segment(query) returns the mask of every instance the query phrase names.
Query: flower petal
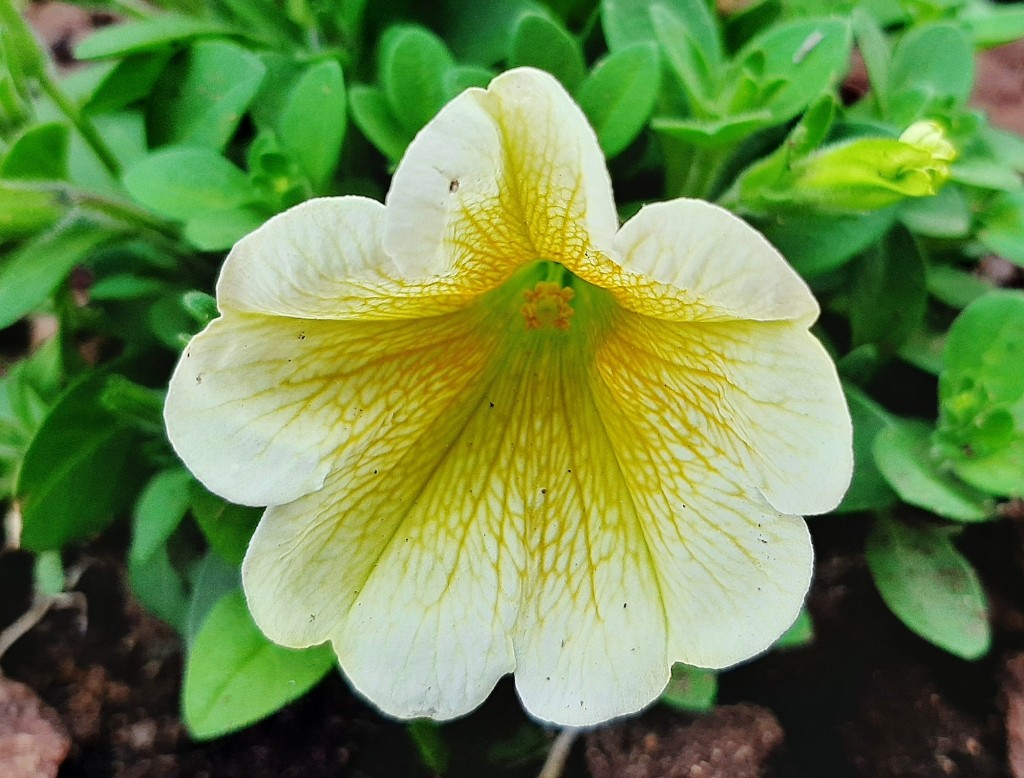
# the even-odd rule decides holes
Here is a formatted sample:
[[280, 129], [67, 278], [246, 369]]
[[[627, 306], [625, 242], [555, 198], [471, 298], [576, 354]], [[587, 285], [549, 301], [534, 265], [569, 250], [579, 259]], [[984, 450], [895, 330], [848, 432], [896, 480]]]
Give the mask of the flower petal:
[[568, 264], [569, 269], [589, 282], [609, 290], [623, 307], [651, 316], [680, 321], [710, 321], [726, 319], [793, 320], [809, 325], [817, 318], [819, 308], [807, 285], [760, 233], [724, 209], [702, 201], [679, 199], [646, 206], [623, 226], [613, 240], [609, 257], [591, 251], [580, 264]]
[[839, 505], [852, 475], [852, 427], [838, 375], [824, 348], [800, 323], [781, 321], [770, 322], [730, 321], [710, 323], [677, 323], [619, 311], [598, 361], [611, 386], [634, 384], [642, 396], [621, 400], [622, 406], [641, 407], [665, 427], [680, 430], [692, 441], [701, 442], [707, 461], [726, 459], [746, 473], [749, 486], [758, 488], [770, 505], [783, 514], [823, 514]]
[[618, 226], [610, 182], [596, 137], [577, 105], [553, 77], [536, 69], [517, 69], [497, 76], [486, 90], [470, 89], [451, 101], [415, 138], [395, 173], [387, 199], [388, 220], [384, 246], [406, 272], [414, 275], [452, 277], [457, 273], [460, 285], [490, 288], [527, 261], [583, 254], [591, 242], [605, 245]]
[[164, 417], [172, 445], [189, 468], [211, 490], [235, 502], [250, 505], [282, 504], [321, 487], [329, 474], [359, 462], [369, 444], [392, 435], [395, 448], [404, 444], [399, 430], [420, 429], [446, 410], [474, 382], [494, 345], [486, 340], [485, 305], [460, 312], [411, 322], [307, 320], [234, 313], [219, 318], [191, 341], [172, 377]]
[[[663, 612], [649, 551], [593, 404], [586, 395], [585, 367], [571, 334], [551, 330], [532, 334], [523, 328], [509, 338], [497, 358], [444, 414], [432, 414], [430, 425], [382, 433], [350, 466], [328, 479], [323, 490], [288, 505], [269, 508], [254, 538], [244, 565], [245, 586], [256, 621], [273, 640], [298, 647], [330, 639], [353, 686], [389, 714], [406, 717], [426, 715], [445, 719], [468, 711], [484, 698], [499, 676], [517, 666], [517, 684], [526, 706], [536, 717], [568, 724], [589, 724], [637, 710], [655, 698], [667, 682], [670, 664], [665, 652]], [[438, 361], [437, 370], [453, 370], [451, 363]]]
[[401, 281], [397, 266], [381, 249], [385, 209], [380, 203], [363, 197], [340, 197], [309, 200], [274, 217], [234, 246], [224, 264], [217, 285], [217, 301], [221, 310], [313, 319], [368, 317], [387, 315], [394, 307], [381, 307], [380, 297], [394, 294]]
[[[745, 393], [757, 389], [744, 384], [751, 376], [728, 362], [734, 352], [718, 350], [731, 339], [714, 337], [717, 330], [748, 326], [749, 350], [745, 357], [762, 354], [768, 372], [777, 347], [767, 329], [783, 329], [783, 341], [800, 325], [755, 323], [683, 324], [662, 322], [619, 309], [597, 354], [593, 391], [639, 515], [645, 516], [644, 527], [668, 618], [670, 659], [707, 667], [724, 667], [752, 656], [768, 647], [794, 619], [808, 587], [813, 553], [803, 519], [777, 511], [762, 495], [760, 482], [768, 471], [750, 470], [755, 460], [747, 450], [750, 422], [766, 421], [767, 427], [756, 443], [778, 433], [787, 442], [816, 437], [816, 398], [803, 397], [802, 390], [789, 390], [790, 408], [765, 416], [743, 417]], [[829, 484], [832, 468], [847, 468], [842, 478], [849, 479], [849, 464], [807, 457], [797, 463], [811, 473], [794, 475], [804, 487], [814, 476]], [[795, 488], [785, 495], [808, 508], [820, 504], [814, 482], [802, 494]], [[814, 346], [796, 339], [813, 356]], [[773, 470], [769, 474], [781, 477], [789, 473]]]

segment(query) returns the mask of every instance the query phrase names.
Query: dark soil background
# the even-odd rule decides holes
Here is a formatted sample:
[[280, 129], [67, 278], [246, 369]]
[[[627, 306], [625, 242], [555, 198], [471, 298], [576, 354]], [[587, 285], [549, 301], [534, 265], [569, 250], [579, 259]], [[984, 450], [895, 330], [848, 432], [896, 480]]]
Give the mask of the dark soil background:
[[[596, 729], [576, 740], [564, 774], [567, 778], [683, 778], [927, 778], [945, 776], [1024, 778], [1024, 507], [1006, 506], [1006, 521], [968, 527], [959, 544], [980, 571], [992, 603], [994, 642], [988, 657], [969, 664], [916, 638], [888, 611], [873, 586], [861, 551], [870, 519], [858, 516], [811, 519], [818, 562], [808, 603], [817, 635], [812, 645], [773, 653], [720, 676], [719, 706], [707, 716], [691, 717], [657, 705], [633, 720]], [[207, 743], [192, 742], [178, 719], [182, 649], [176, 635], [132, 600], [125, 578], [123, 530], [113, 530], [64, 561], [78, 573], [73, 596], [54, 606], [3, 654], [0, 664], [0, 778], [202, 778], [280, 778], [429, 776], [403, 726], [383, 718], [351, 693], [340, 674], [332, 674], [303, 699], [248, 730]], [[440, 730], [452, 749], [450, 776], [534, 776], [540, 768], [544, 750], [519, 758], [495, 755], [495, 746], [511, 749], [529, 725], [506, 678], [479, 711]], [[1024, 133], [1024, 42], [986, 53], [980, 58], [976, 101], [1001, 125]], [[29, 14], [61, 64], [70, 65], [71, 46], [91, 27], [114, 20], [55, 3], [31, 5]], [[8, 550], [0, 555], [0, 632], [32, 607], [30, 555]], [[936, 395], [919, 396], [924, 377], [898, 364], [878, 379], [901, 405], [909, 397], [920, 413], [928, 413]], [[983, 274], [1005, 286], [1024, 286], [1021, 270], [994, 256], [981, 264]], [[20, 326], [0, 333], [0, 350], [12, 355], [27, 348], [31, 328]], [[853, 93], [863, 88], [855, 65], [847, 85]]]

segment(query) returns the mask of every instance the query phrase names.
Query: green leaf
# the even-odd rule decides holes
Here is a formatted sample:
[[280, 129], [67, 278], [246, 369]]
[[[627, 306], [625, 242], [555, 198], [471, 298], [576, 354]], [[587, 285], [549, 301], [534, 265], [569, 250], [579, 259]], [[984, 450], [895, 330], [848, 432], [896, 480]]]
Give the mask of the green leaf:
[[583, 52], [579, 42], [559, 23], [539, 13], [526, 13], [520, 17], [512, 35], [511, 51], [508, 58], [510, 67], [529, 66], [544, 70], [555, 76], [570, 92], [574, 92], [587, 73]]
[[347, 105], [342, 69], [336, 60], [329, 59], [314, 64], [301, 75], [288, 97], [278, 123], [278, 134], [283, 148], [297, 160], [316, 189], [321, 189], [333, 173], [338, 160], [346, 129]]
[[756, 225], [804, 278], [813, 278], [840, 267], [880, 238], [889, 230], [894, 219], [894, 209], [888, 208], [861, 215], [839, 215], [831, 216], [793, 213], [771, 219], [757, 220]]
[[800, 610], [795, 621], [790, 627], [774, 644], [774, 648], [781, 649], [799, 648], [813, 642], [815, 635], [814, 625], [809, 613], [805, 607]]
[[882, 353], [895, 353], [923, 321], [927, 302], [924, 259], [915, 241], [906, 229], [898, 226], [888, 233], [880, 244], [867, 250], [853, 268], [853, 283], [850, 302], [850, 320], [853, 347], [869, 343], [877, 344]]
[[217, 150], [223, 149], [232, 136], [259, 89], [266, 73], [266, 67], [258, 56], [235, 44], [219, 40], [198, 42], [167, 67], [150, 101], [150, 126], [155, 144], [202, 146]]
[[414, 133], [424, 126], [445, 103], [444, 75], [455, 63], [444, 42], [429, 30], [416, 26], [400, 26], [389, 29], [382, 38], [380, 59], [381, 65], [381, 81], [391, 111], [407, 131]]
[[261, 208], [253, 206], [241, 206], [232, 209], [202, 212], [193, 215], [186, 221], [183, 233], [185, 238], [195, 247], [204, 251], [216, 251], [228, 249], [243, 237], [262, 225], [270, 215]]
[[194, 575], [191, 598], [189, 602], [183, 637], [187, 646], [191, 646], [212, 609], [224, 596], [241, 588], [241, 573], [238, 565], [227, 562], [219, 555], [211, 551], [203, 556], [196, 566]]
[[990, 3], [970, 3], [957, 20], [964, 25], [976, 48], [988, 48], [1012, 42], [1024, 37], [1024, 9], [1014, 5], [1000, 6]]
[[853, 423], [854, 475], [850, 487], [836, 512], [849, 512], [873, 510], [890, 506], [896, 503], [897, 496], [876, 466], [873, 454], [873, 447], [878, 434], [893, 424], [893, 417], [861, 390], [844, 382], [844, 388]]
[[167, 147], [150, 155], [129, 169], [124, 176], [124, 185], [133, 198], [160, 215], [174, 219], [185, 220], [209, 211], [229, 210], [253, 200], [255, 193], [245, 172], [211, 149], [184, 147]]
[[490, 69], [477, 66], [464, 66], [456, 65], [447, 70], [444, 77], [444, 84], [446, 99], [450, 100], [467, 89], [474, 87], [483, 88], [487, 86], [496, 74]]
[[638, 44], [617, 51], [604, 58], [580, 87], [577, 97], [580, 105], [596, 131], [602, 149], [608, 158], [614, 157], [626, 148], [641, 132], [653, 112], [659, 89], [660, 65], [657, 49], [652, 44]]
[[75, 47], [75, 57], [80, 60], [85, 60], [124, 56], [133, 53], [162, 48], [168, 45], [204, 36], [229, 35], [236, 31], [221, 24], [208, 20], [165, 13], [161, 13], [142, 21], [108, 26], [98, 30]]
[[[717, 28], [711, 38], [702, 37], [700, 29], [693, 29], [670, 7], [661, 3], [654, 3], [650, 8], [653, 33], [670, 68], [678, 79], [694, 112], [703, 117], [713, 113], [712, 99], [717, 95], [721, 52], [718, 46], [709, 45], [708, 40], [718, 42]], [[692, 4], [707, 9], [701, 0]], [[714, 51], [704, 51], [710, 47]]]
[[749, 136], [754, 132], [772, 124], [772, 115], [766, 111], [756, 111], [739, 114], [734, 114], [725, 118], [705, 119], [681, 119], [665, 117], [658, 117], [653, 120], [652, 127], [658, 132], [672, 138], [704, 148], [711, 148], [732, 145]]
[[163, 546], [182, 520], [188, 509], [190, 500], [189, 487], [192, 481], [190, 474], [182, 468], [176, 467], [159, 472], [149, 481], [135, 505], [133, 520], [133, 535], [128, 559], [138, 564], [145, 564], [154, 553]]
[[961, 188], [953, 185], [947, 185], [942, 187], [935, 195], [924, 197], [910, 197], [898, 205], [898, 219], [909, 229], [916, 234], [939, 238], [965, 238], [971, 230], [973, 216], [970, 205]]
[[49, 122], [28, 127], [13, 140], [0, 165], [0, 176], [9, 179], [40, 180], [65, 180], [68, 174], [67, 166], [69, 135], [69, 128], [65, 123]]
[[748, 110], [763, 109], [769, 111], [776, 122], [787, 121], [820, 97], [822, 93], [834, 86], [847, 70], [852, 42], [849, 22], [839, 19], [799, 20], [771, 26], [747, 43], [736, 56], [732, 71], [736, 74], [746, 72], [756, 74], [762, 89], [774, 83], [778, 86], [765, 92]]
[[995, 198], [981, 216], [981, 226], [977, 233], [978, 240], [989, 250], [1024, 268], [1024, 189], [1018, 188], [1016, 191], [1000, 195]]
[[335, 664], [335, 656], [328, 645], [300, 651], [284, 648], [270, 643], [260, 632], [249, 615], [243, 594], [237, 591], [224, 596], [211, 610], [191, 647], [185, 669], [183, 692], [183, 712], [185, 724], [194, 738], [206, 740], [240, 729], [274, 712], [312, 688]]
[[444, 37], [460, 61], [486, 66], [490, 66], [508, 57], [511, 43], [511, 36], [519, 18], [526, 13], [551, 14], [545, 4], [531, 0], [492, 0], [482, 3], [477, 0], [444, 0], [443, 25]]
[[401, 159], [414, 134], [406, 130], [392, 112], [382, 89], [357, 85], [352, 88], [349, 94], [353, 120], [364, 136], [389, 160], [394, 163]]
[[965, 522], [985, 521], [995, 516], [992, 501], [982, 492], [961, 481], [952, 473], [940, 468], [933, 455], [932, 446], [932, 428], [924, 423], [906, 420], [899, 420], [877, 433], [873, 447], [875, 462], [880, 472], [904, 502], [933, 512], [947, 518]]
[[170, 48], [130, 55], [118, 62], [115, 66], [98, 85], [96, 89], [88, 99], [86, 106], [89, 112], [94, 114], [121, 109], [150, 95], [173, 54]]
[[134, 450], [135, 432], [132, 426], [108, 411], [100, 400], [107, 378], [107, 372], [95, 370], [62, 394], [37, 432], [25, 454], [15, 491], [21, 503], [23, 522], [22, 544], [26, 549], [36, 551], [58, 549], [71, 540], [88, 536], [105, 526], [134, 496], [139, 470], [145, 466]]
[[963, 309], [976, 299], [995, 289], [993, 285], [975, 274], [944, 264], [931, 264], [927, 270], [927, 285], [929, 293], [944, 304], [953, 308]]
[[0, 265], [0, 329], [9, 326], [41, 305], [75, 266], [84, 262], [92, 251], [115, 237], [118, 233], [110, 229], [82, 220], [68, 222], [57, 230], [37, 236], [3, 259]]
[[56, 551], [45, 551], [36, 555], [33, 571], [33, 587], [35, 591], [51, 596], [55, 596], [64, 591], [66, 583], [66, 577], [60, 553]]
[[869, 95], [877, 102], [882, 115], [887, 115], [891, 60], [891, 51], [883, 30], [877, 21], [863, 8], [854, 7], [851, 17], [851, 22], [858, 50], [861, 54], [869, 77], [870, 87]]
[[444, 739], [438, 724], [432, 720], [423, 718], [410, 721], [406, 726], [407, 731], [416, 748], [421, 762], [432, 774], [440, 776], [447, 773], [451, 754], [451, 749]]
[[602, 27], [610, 50], [614, 52], [641, 43], [652, 43], [658, 39], [654, 16], [658, 6], [684, 24], [693, 43], [699, 46], [702, 59], [712, 67], [720, 65], [724, 58], [721, 33], [707, 3], [703, 0], [601, 0], [600, 9]]
[[132, 591], [145, 608], [174, 628], [180, 635], [183, 631], [187, 620], [188, 604], [183, 581], [171, 562], [167, 549], [161, 546], [156, 549], [144, 562], [130, 558], [128, 562], [128, 573]]
[[[38, 190], [0, 182], [0, 242], [31, 235], [35, 233], [43, 232], [57, 221], [63, 211], [58, 195], [52, 191]], [[3, 268], [9, 260], [0, 262], [0, 278], [3, 273]], [[4, 309], [0, 305], [0, 318]], [[1, 298], [4, 291], [0, 291]]]
[[[123, 168], [128, 168], [144, 157], [148, 152], [145, 123], [141, 113], [134, 111], [120, 111], [91, 117], [93, 123]], [[70, 180], [79, 187], [119, 200], [124, 198], [124, 190], [119, 181], [114, 178], [97, 156], [94, 149], [85, 142], [80, 133], [74, 132], [71, 136], [68, 161]]]
[[677, 662], [672, 667], [670, 680], [660, 698], [661, 702], [673, 708], [692, 713], [702, 713], [710, 711], [714, 707], [717, 696], [717, 676], [714, 672]]
[[893, 51], [888, 90], [892, 97], [894, 116], [890, 117], [897, 125], [907, 125], [937, 104], [948, 105], [962, 105], [969, 99], [974, 79], [974, 56], [972, 46], [962, 31], [952, 24], [933, 24], [914, 27], [905, 34]]
[[910, 527], [890, 521], [878, 521], [868, 536], [865, 552], [872, 577], [887, 606], [913, 632], [952, 654], [970, 660], [983, 656], [989, 650], [990, 636], [987, 612], [987, 600], [976, 573], [970, 564], [957, 550], [947, 535], [934, 529]]
[[1021, 176], [1003, 161], [980, 157], [969, 157], [965, 155], [953, 164], [950, 170], [950, 180], [957, 183], [979, 188], [1012, 193], [1019, 193], [1021, 189]]
[[949, 458], [949, 464], [963, 480], [989, 493], [1007, 496], [1024, 495], [1024, 368], [1024, 295], [1016, 291], [995, 291], [981, 297], [969, 305], [953, 323], [947, 340], [939, 386], [940, 421], [936, 439]]
[[194, 483], [191, 492], [191, 508], [193, 515], [214, 551], [229, 562], [240, 564], [243, 558], [250, 539], [262, 514], [262, 509], [242, 506], [229, 503], [209, 492], [199, 484]]

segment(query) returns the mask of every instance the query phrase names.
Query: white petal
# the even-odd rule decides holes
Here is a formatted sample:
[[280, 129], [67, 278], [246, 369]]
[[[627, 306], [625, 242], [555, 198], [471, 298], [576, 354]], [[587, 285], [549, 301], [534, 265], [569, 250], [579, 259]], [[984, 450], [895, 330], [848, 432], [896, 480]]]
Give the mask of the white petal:
[[608, 243], [618, 224], [608, 175], [597, 139], [579, 108], [551, 75], [525, 68], [506, 72], [494, 79], [487, 90], [470, 89], [451, 101], [414, 139], [394, 176], [387, 200], [388, 218], [384, 245], [403, 269], [417, 275], [446, 276], [456, 272], [477, 276], [479, 283], [492, 285], [504, 279], [518, 264], [535, 259], [557, 259], [586, 251], [589, 242]]
[[164, 417], [172, 445], [191, 471], [211, 490], [235, 502], [250, 505], [282, 504], [321, 487], [328, 474], [358, 462], [368, 444], [399, 429], [425, 423], [446, 409], [476, 377], [492, 348], [481, 320], [487, 310], [479, 306], [469, 311], [411, 321], [355, 321], [309, 320], [231, 313], [217, 320], [191, 341], [172, 377]]
[[[611, 289], [622, 306], [653, 316], [683, 320], [710, 320], [729, 318], [760, 320], [791, 319], [809, 325], [817, 318], [819, 308], [807, 285], [760, 233], [724, 209], [703, 201], [680, 199], [646, 206], [623, 226], [614, 239], [612, 255], [626, 272], [640, 277], [601, 284]], [[683, 304], [672, 307], [669, 303], [674, 296]], [[660, 286], [655, 290], [650, 289], [651, 280]]]

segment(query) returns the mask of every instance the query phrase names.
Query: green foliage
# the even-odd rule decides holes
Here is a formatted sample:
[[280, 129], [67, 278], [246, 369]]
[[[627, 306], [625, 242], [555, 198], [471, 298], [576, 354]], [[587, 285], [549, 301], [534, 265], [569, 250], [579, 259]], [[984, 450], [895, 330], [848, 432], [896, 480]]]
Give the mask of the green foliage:
[[661, 696], [661, 702], [673, 708], [691, 713], [701, 713], [709, 711], [714, 707], [717, 696], [717, 677], [714, 672], [676, 662], [672, 668], [670, 681]]
[[328, 672], [335, 662], [334, 654], [327, 645], [301, 651], [280, 647], [269, 642], [253, 623], [241, 591], [236, 590], [225, 595], [212, 607], [190, 645], [185, 671], [182, 708], [185, 722], [192, 736], [198, 739], [210, 739], [250, 724], [273, 712], [286, 703], [304, 694]]
[[915, 633], [955, 655], [967, 659], [977, 659], [988, 650], [990, 639], [986, 598], [976, 572], [943, 531], [929, 528], [915, 528], [887, 520], [879, 520], [874, 526], [867, 540], [866, 556], [873, 579], [888, 607]]
[[[725, 17], [708, 0], [444, 0], [396, 3], [205, 0], [159, 3], [127, 22], [102, 28], [77, 45], [84, 69], [59, 79], [10, 0], [0, 2], [0, 328], [39, 316], [55, 321], [59, 333], [38, 349], [0, 356], [0, 511], [18, 503], [24, 523], [22, 546], [37, 554], [37, 586], [55, 593], [64, 585], [59, 556], [117, 522], [130, 530], [129, 579], [139, 601], [182, 633], [188, 647], [183, 713], [194, 736], [208, 739], [251, 723], [305, 692], [335, 663], [326, 647], [297, 652], [268, 644], [246, 613], [238, 571], [262, 509], [226, 503], [182, 470], [163, 429], [160, 406], [171, 366], [187, 339], [219, 315], [211, 294], [225, 251], [272, 215], [314, 196], [369, 194], [380, 198], [414, 135], [454, 96], [513, 66], [550, 71], [579, 103], [598, 136], [625, 214], [644, 202], [684, 196], [713, 200], [752, 221], [812, 286], [824, 311], [816, 330], [839, 363], [853, 424], [855, 476], [833, 521], [872, 522], [865, 553], [885, 603], [913, 630], [959, 657], [976, 658], [988, 647], [983, 580], [952, 544], [952, 532], [999, 519], [1002, 501], [1024, 495], [1024, 294], [997, 289], [979, 270], [979, 257], [991, 252], [1024, 267], [1024, 139], [994, 127], [968, 103], [977, 49], [1024, 35], [1024, 11], [984, 1], [758, 2]], [[691, 712], [714, 706], [717, 675], [677, 664], [662, 701]], [[444, 773], [450, 749], [438, 728], [414, 721], [408, 731], [428, 770]], [[528, 726], [490, 751], [498, 762], [533, 759], [548, 743], [539, 727]], [[855, 41], [872, 88], [851, 105], [837, 93]], [[775, 648], [800, 645], [814, 638], [806, 611]]]

